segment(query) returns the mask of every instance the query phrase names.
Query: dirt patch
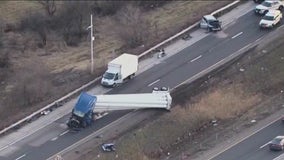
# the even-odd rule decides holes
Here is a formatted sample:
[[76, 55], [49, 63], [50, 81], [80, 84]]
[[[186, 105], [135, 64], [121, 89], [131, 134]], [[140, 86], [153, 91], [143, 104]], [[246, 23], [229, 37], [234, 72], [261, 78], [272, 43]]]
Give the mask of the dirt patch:
[[[183, 99], [189, 100], [174, 107], [169, 114], [163, 114], [158, 118], [154, 118], [151, 122], [144, 124], [139, 128], [127, 133], [113, 140], [118, 148], [115, 153], [105, 154], [96, 146], [89, 146], [88, 153], [82, 153], [81, 159], [159, 159], [171, 159], [175, 160], [182, 159], [191, 159], [222, 142], [252, 126], [257, 122], [261, 120], [283, 108], [283, 98], [284, 78], [283, 74], [284, 60], [283, 55], [284, 43], [283, 32], [278, 37], [268, 44], [256, 48], [242, 57], [231, 66], [210, 76], [206, 81], [201, 80], [194, 83], [194, 87], [189, 90], [184, 90], [178, 95], [191, 95], [191, 91], [196, 91], [196, 96], [183, 96]], [[204, 92], [198, 92], [201, 86]]]

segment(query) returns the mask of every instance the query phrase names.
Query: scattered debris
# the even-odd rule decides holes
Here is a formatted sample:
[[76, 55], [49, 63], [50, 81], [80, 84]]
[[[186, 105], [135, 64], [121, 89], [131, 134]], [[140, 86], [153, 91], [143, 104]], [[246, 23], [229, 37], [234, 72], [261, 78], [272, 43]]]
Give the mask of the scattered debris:
[[115, 151], [115, 148], [113, 143], [103, 143], [101, 146], [102, 150], [106, 152], [110, 152]]
[[97, 135], [96, 138], [102, 138], [104, 136], [100, 134], [101, 135]]
[[241, 73], [242, 72], [246, 70], [244, 68], [240, 68]]
[[251, 123], [255, 123], [257, 121], [255, 120], [251, 120]]
[[158, 53], [158, 56], [156, 57], [160, 58], [164, 57], [166, 54], [164, 49], [160, 49]]
[[262, 50], [262, 53], [267, 53], [267, 50]]
[[188, 32], [186, 35], [185, 33], [182, 37], [182, 39], [186, 41], [187, 40], [191, 39], [192, 37]]
[[46, 111], [42, 111], [41, 114], [42, 115], [46, 115], [50, 113], [52, 111], [48, 110], [44, 110]]

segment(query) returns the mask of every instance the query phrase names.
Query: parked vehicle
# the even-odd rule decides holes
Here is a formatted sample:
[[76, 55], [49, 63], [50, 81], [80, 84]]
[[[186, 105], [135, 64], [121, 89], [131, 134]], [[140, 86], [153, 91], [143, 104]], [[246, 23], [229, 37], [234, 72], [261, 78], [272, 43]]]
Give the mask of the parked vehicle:
[[278, 10], [269, 10], [261, 20], [259, 24], [260, 27], [263, 28], [271, 28], [275, 26], [276, 25], [281, 22], [282, 17], [282, 13]]
[[138, 56], [125, 53], [108, 63], [108, 68], [106, 72], [104, 73], [102, 78], [101, 83], [104, 86], [110, 87], [114, 87], [118, 84], [122, 83], [127, 79], [132, 79], [135, 75], [138, 69]]
[[265, 1], [263, 0], [253, 0], [255, 3], [260, 4]]
[[282, 151], [284, 148], [284, 136], [279, 136], [275, 137], [272, 141], [270, 141], [268, 145], [269, 145], [269, 149], [274, 151], [274, 150], [278, 151], [278, 150]]
[[222, 29], [221, 25], [221, 21], [218, 20], [218, 19], [211, 15], [206, 15], [204, 16], [203, 16], [200, 22], [200, 28], [207, 29], [209, 31], [220, 31]]
[[278, 0], [267, 0], [263, 2], [255, 7], [255, 12], [256, 14], [265, 15], [268, 11], [272, 9], [277, 10], [282, 10], [284, 5], [283, 6], [283, 2]]
[[116, 150], [114, 144], [112, 143], [103, 143], [101, 146], [102, 150], [106, 152], [111, 152]]
[[120, 110], [142, 109], [145, 108], [158, 108], [165, 109], [169, 110], [171, 107], [172, 99], [170, 94], [168, 88], [162, 87], [160, 91], [155, 90], [151, 93], [132, 94], [104, 95], [90, 95], [84, 92], [80, 94], [79, 98], [76, 104], [72, 110], [71, 116], [67, 122], [67, 125], [71, 130], [76, 131], [91, 125], [96, 118], [96, 115], [100, 115], [98, 114], [109, 111]]

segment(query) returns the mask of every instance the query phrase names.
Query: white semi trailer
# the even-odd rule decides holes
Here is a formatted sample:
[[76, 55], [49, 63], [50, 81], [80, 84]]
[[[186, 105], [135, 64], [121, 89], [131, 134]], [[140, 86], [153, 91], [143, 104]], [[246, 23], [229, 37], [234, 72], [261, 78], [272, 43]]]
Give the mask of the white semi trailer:
[[168, 110], [171, 108], [172, 98], [170, 94], [168, 89], [164, 88], [160, 90], [155, 90], [151, 93], [131, 94], [106, 95], [96, 95], [98, 96], [88, 94], [84, 92], [81, 94], [75, 106], [72, 111], [72, 114], [67, 124], [69, 128], [77, 130], [77, 129], [84, 128], [89, 125], [91, 125], [94, 120], [94, 115], [97, 113], [118, 110], [144, 109], [147, 108], [159, 108]]
[[138, 69], [138, 56], [130, 54], [125, 53], [108, 63], [108, 67], [106, 72], [103, 75], [101, 82], [102, 85], [105, 86], [115, 87], [118, 84], [123, 83], [126, 79], [130, 79], [134, 77]]

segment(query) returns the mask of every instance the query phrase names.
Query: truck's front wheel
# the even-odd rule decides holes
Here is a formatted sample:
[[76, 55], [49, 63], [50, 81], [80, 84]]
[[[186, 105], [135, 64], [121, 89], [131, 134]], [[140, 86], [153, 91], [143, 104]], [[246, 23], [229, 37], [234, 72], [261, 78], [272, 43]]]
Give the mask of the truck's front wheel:
[[85, 128], [87, 127], [87, 125], [86, 121], [83, 121], [82, 123], [82, 127]]
[[133, 79], [135, 75], [135, 73], [134, 73], [128, 77], [130, 78], [128, 79]]

